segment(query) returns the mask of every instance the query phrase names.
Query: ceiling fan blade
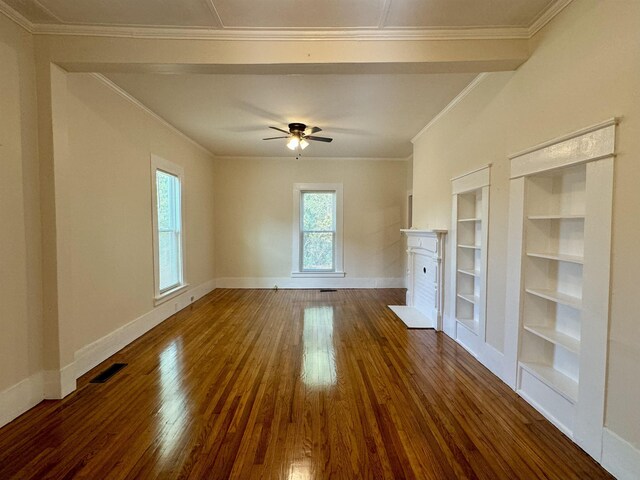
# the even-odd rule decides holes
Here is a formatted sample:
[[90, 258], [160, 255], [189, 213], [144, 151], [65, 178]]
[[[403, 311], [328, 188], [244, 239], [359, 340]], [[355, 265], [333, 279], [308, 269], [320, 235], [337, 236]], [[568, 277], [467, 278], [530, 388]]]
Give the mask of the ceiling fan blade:
[[282, 139], [289, 138], [289, 136], [278, 136], [280, 137], [275, 137], [263, 138], [263, 140], [269, 140], [278, 139]]
[[310, 127], [305, 130], [305, 134], [308, 135], [312, 135], [318, 132], [322, 131], [322, 129], [316, 126], [312, 127]]
[[304, 138], [308, 140], [324, 142], [329, 143], [333, 141], [333, 138], [326, 137], [310, 136], [305, 136]]
[[288, 135], [289, 135], [290, 132], [277, 127], [269, 126], [270, 129], [273, 129], [279, 131]]

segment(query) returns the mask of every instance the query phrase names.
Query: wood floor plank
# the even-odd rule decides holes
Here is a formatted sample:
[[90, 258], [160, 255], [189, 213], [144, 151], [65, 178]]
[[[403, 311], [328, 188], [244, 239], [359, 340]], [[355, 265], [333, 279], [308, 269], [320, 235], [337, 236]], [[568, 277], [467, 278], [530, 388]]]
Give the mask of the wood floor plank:
[[[79, 379], [77, 391], [61, 401], [45, 401], [0, 430], [0, 479], [57, 479], [399, 479], [585, 479], [612, 478], [602, 468], [450, 338], [432, 330], [408, 330], [386, 305], [403, 303], [404, 289], [318, 291], [314, 290], [217, 290], [181, 311]], [[91, 378], [116, 361], [129, 365], [104, 384], [89, 384]]]

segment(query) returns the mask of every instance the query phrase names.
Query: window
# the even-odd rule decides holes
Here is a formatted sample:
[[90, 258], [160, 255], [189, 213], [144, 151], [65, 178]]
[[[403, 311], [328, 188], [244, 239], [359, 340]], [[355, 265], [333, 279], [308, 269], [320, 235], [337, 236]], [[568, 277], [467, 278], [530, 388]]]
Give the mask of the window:
[[183, 237], [182, 214], [182, 181], [183, 173], [182, 168], [156, 156], [152, 156], [152, 188], [154, 259], [155, 293], [156, 301], [161, 301], [170, 298], [185, 286], [183, 270]]
[[294, 189], [294, 211], [293, 276], [344, 276], [342, 269], [342, 186], [338, 184], [295, 184]]

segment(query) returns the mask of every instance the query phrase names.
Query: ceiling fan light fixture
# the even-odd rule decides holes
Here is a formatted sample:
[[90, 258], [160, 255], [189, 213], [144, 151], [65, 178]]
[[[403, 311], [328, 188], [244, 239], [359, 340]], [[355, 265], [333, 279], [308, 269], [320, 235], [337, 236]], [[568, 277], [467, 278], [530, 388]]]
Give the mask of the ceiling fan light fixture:
[[299, 145], [300, 145], [300, 141], [297, 136], [292, 136], [290, 140], [288, 141], [287, 146], [290, 150], [296, 150]]
[[308, 145], [309, 147], [309, 142], [304, 139], [302, 139], [299, 143], [301, 149], [304, 150]]

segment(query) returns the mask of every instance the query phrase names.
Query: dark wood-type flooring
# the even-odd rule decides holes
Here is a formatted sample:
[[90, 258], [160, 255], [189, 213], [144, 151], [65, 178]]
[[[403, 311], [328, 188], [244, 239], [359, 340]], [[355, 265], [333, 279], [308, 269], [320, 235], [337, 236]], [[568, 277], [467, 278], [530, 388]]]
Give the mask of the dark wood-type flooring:
[[[343, 290], [327, 293], [317, 291], [225, 290], [217, 290], [172, 317], [80, 379], [78, 390], [61, 401], [45, 401], [0, 430], [0, 478], [173, 479], [262, 478], [266, 479], [373, 478], [453, 479], [458, 478], [507, 479], [589, 479], [610, 478], [596, 463], [452, 340], [432, 330], [408, 330], [385, 305], [403, 303], [404, 290]], [[129, 364], [106, 383], [93, 385], [87, 381], [115, 361]]]

